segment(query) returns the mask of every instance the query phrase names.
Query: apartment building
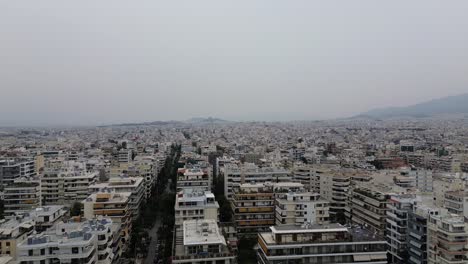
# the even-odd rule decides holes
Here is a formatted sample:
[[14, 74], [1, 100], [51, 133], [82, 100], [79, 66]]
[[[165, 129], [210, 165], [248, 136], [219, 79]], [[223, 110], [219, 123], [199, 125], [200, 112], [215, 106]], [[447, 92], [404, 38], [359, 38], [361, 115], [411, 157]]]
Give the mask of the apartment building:
[[320, 193], [320, 177], [316, 171], [312, 166], [302, 165], [296, 165], [293, 170], [292, 173], [292, 177], [293, 181], [302, 183], [306, 189], [310, 190], [312, 192], [316, 193]]
[[320, 175], [320, 196], [324, 199], [330, 202], [330, 217], [332, 221], [341, 221], [344, 216], [348, 206], [348, 196], [349, 190], [351, 183], [351, 179], [350, 175], [342, 174], [327, 173]]
[[67, 212], [63, 206], [53, 205], [55, 206], [45, 206], [34, 209], [24, 214], [34, 219], [35, 225], [35, 231], [40, 233], [46, 230], [63, 219], [63, 218]]
[[13, 215], [31, 211], [33, 209], [41, 206], [41, 190], [39, 181], [17, 181], [19, 177], [15, 182], [11, 183], [4, 187], [3, 193], [4, 213], [5, 218], [9, 219], [10, 218], [15, 216]]
[[118, 227], [113, 226], [113, 230], [117, 230], [118, 237], [113, 241], [113, 254], [118, 257], [126, 250], [132, 229], [131, 214], [129, 207], [129, 202], [131, 193], [121, 193], [109, 192], [103, 193], [92, 193], [87, 199], [82, 202], [84, 206], [83, 214], [86, 219], [92, 219], [101, 217], [110, 218]]
[[389, 262], [397, 264], [404, 264], [408, 263], [408, 258], [407, 237], [408, 233], [407, 229], [408, 223], [408, 215], [412, 210], [412, 206], [416, 203], [417, 199], [415, 195], [411, 194], [402, 194], [398, 195], [391, 195], [388, 201], [386, 215], [387, 215], [386, 224], [386, 237], [388, 246]]
[[245, 163], [240, 165], [238, 164], [227, 164], [224, 168], [224, 175], [225, 195], [228, 199], [232, 199], [234, 192], [238, 190], [242, 184], [249, 183], [251, 184], [269, 182], [292, 182], [292, 179], [290, 171], [283, 168], [271, 167], [258, 167], [257, 165], [250, 163]]
[[460, 264], [468, 264], [468, 224], [465, 222], [464, 217], [455, 215], [447, 215], [443, 216], [437, 215], [430, 215], [428, 223], [428, 264], [451, 264], [455, 263]]
[[427, 247], [428, 241], [428, 220], [430, 215], [438, 216], [439, 215], [446, 215], [448, 210], [440, 208], [423, 204], [419, 205], [419, 204], [413, 206], [412, 210], [408, 214], [407, 237], [408, 254], [409, 256], [407, 263], [412, 264], [428, 264], [428, 251]]
[[143, 183], [144, 179], [139, 177], [116, 177], [110, 179], [106, 182], [97, 183], [89, 186], [89, 193], [107, 192], [126, 193], [131, 193], [129, 200], [128, 206], [131, 213], [132, 220], [136, 220], [139, 216], [140, 210], [141, 205], [144, 200], [145, 196], [145, 188]]
[[87, 172], [85, 163], [79, 163], [70, 161], [59, 165], [60, 166], [52, 166], [48, 167], [46, 166], [44, 174], [41, 178], [41, 192], [43, 205], [63, 205], [70, 206], [75, 202], [83, 201], [88, 195], [88, 187], [96, 182], [98, 178], [98, 172]]
[[145, 193], [145, 199], [148, 200], [151, 196], [151, 192], [157, 181], [158, 173], [158, 167], [157, 160], [152, 156], [137, 156], [133, 162], [131, 166], [129, 166], [128, 170], [129, 176], [141, 177], [144, 179]]
[[450, 213], [459, 215], [468, 218], [468, 192], [464, 190], [460, 190], [456, 191], [449, 191], [445, 193], [444, 198], [444, 206]]
[[258, 263], [263, 264], [298, 263], [362, 263], [383, 264], [387, 264], [386, 249], [386, 243], [384, 238], [376, 235], [371, 231], [358, 227], [347, 227], [337, 224], [327, 224], [329, 225], [279, 226], [271, 226], [269, 232], [258, 233]]
[[112, 253], [112, 234], [111, 230], [112, 224], [112, 220], [106, 218], [97, 220], [89, 220], [82, 222], [59, 223], [54, 226], [43, 233], [27, 236], [29, 237], [17, 246], [17, 260], [19, 264], [60, 263], [83, 263], [111, 264], [114, 257]]
[[188, 189], [194, 189], [192, 188], [202, 189], [206, 191], [211, 191], [211, 185], [212, 181], [209, 169], [203, 169], [194, 165], [193, 167], [179, 168], [177, 172], [177, 190]]
[[216, 263], [217, 264], [232, 264], [236, 263], [236, 255], [233, 253], [217, 225], [216, 220], [189, 220], [183, 222], [182, 228], [176, 229], [176, 237], [174, 245], [174, 251], [172, 261], [172, 263], [177, 264], [187, 263], [196, 264]]
[[320, 194], [308, 192], [304, 190], [302, 190], [295, 192], [291, 191], [286, 193], [279, 193], [275, 194], [275, 207], [276, 225], [302, 225], [307, 223], [312, 224], [329, 224], [329, 202], [320, 198]]
[[6, 158], [4, 159], [0, 159], [0, 182], [2, 186], [6, 186], [14, 182], [15, 179], [22, 177], [32, 177], [36, 175], [35, 166], [35, 159], [28, 159], [18, 158], [14, 159], [10, 158]]
[[445, 206], [445, 193], [453, 191], [463, 191], [465, 188], [465, 182], [463, 178], [462, 180], [462, 175], [457, 173], [455, 174], [451, 174], [447, 173], [447, 174], [438, 175], [438, 177], [433, 179], [433, 195], [434, 201], [436, 206], [443, 207]]
[[183, 189], [177, 193], [175, 205], [175, 227], [181, 227], [184, 221], [191, 220], [203, 219], [212, 220], [218, 221], [219, 209], [219, 205], [215, 198], [214, 194], [209, 191], [205, 191], [202, 189]]
[[235, 223], [239, 234], [246, 235], [254, 235], [259, 232], [267, 230], [271, 226], [275, 224], [275, 214], [274, 193], [272, 183], [264, 183], [250, 184], [246, 183], [240, 185], [239, 189], [235, 189], [233, 195], [232, 194], [231, 206]]
[[352, 190], [350, 197], [350, 202], [351, 222], [354, 224], [358, 224], [363, 225], [382, 236], [385, 236], [386, 224], [386, 220], [388, 207], [387, 205], [390, 198], [390, 194], [381, 190], [365, 187], [357, 187]]
[[3, 220], [0, 220], [0, 255], [8, 255], [15, 259], [16, 259], [17, 249], [17, 245], [24, 241], [28, 236], [34, 232], [34, 227], [35, 223], [34, 219], [26, 215], [19, 215], [7, 221]]

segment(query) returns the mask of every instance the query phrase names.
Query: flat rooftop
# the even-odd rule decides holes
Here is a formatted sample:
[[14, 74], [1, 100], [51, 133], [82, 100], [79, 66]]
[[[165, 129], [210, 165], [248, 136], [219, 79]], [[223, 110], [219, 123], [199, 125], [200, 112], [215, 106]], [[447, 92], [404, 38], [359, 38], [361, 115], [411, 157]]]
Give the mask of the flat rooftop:
[[190, 220], [188, 221], [184, 221], [183, 226], [183, 242], [184, 246], [197, 245], [201, 245], [220, 244], [227, 245], [224, 236], [220, 232], [217, 224], [215, 220]]
[[[261, 235], [267, 244], [283, 244], [281, 243], [276, 243], [274, 235], [278, 234], [282, 234], [286, 235], [291, 234], [308, 234], [317, 233], [321, 234], [326, 233], [335, 233], [333, 232], [341, 233], [345, 233], [349, 236], [343, 236], [341, 240], [331, 239], [329, 241], [317, 239], [318, 240], [303, 242], [304, 243], [322, 243], [345, 242], [371, 242], [380, 241], [384, 242], [386, 239], [380, 236], [368, 229], [362, 227], [358, 225], [350, 226], [345, 226], [338, 224], [327, 224], [323, 225], [313, 224], [314, 225], [294, 226], [296, 225], [274, 226], [269, 228], [273, 231], [270, 233], [261, 233]], [[300, 242], [294, 242], [297, 243], [302, 243]]]

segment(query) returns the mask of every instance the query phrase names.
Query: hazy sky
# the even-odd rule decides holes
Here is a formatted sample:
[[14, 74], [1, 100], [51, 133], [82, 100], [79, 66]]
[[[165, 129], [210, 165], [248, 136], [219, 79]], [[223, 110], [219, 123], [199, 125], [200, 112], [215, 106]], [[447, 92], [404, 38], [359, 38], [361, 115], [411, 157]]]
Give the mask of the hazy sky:
[[13, 1], [0, 1], [0, 125], [87, 124], [179, 119], [203, 116], [213, 116], [233, 120], [265, 120], [316, 119], [345, 117], [377, 107], [407, 105], [434, 98], [468, 92], [468, 1], [396, 0], [392, 1], [274, 0], [205, 1], [201, 0], [175, 1], [62, 1]]

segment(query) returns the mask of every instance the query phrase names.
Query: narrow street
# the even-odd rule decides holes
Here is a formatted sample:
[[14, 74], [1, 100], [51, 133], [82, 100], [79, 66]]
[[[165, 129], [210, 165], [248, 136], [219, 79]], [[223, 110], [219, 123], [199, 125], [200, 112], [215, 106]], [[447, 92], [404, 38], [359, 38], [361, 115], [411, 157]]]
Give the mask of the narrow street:
[[161, 222], [159, 218], [156, 221], [154, 226], [148, 233], [151, 238], [151, 242], [148, 250], [148, 254], [144, 262], [144, 264], [152, 264], [156, 256], [155, 254], [156, 246], [158, 240], [157, 235], [157, 231], [160, 226], [161, 226]]

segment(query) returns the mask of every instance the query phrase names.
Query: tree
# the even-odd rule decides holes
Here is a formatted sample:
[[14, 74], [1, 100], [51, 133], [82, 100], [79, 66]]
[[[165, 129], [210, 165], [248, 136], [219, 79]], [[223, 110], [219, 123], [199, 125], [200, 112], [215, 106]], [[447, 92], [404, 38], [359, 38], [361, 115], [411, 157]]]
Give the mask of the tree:
[[4, 201], [2, 200], [0, 200], [0, 219], [4, 219]]
[[82, 204], [78, 202], [74, 202], [70, 210], [70, 215], [73, 216], [79, 216], [81, 215], [82, 205]]

